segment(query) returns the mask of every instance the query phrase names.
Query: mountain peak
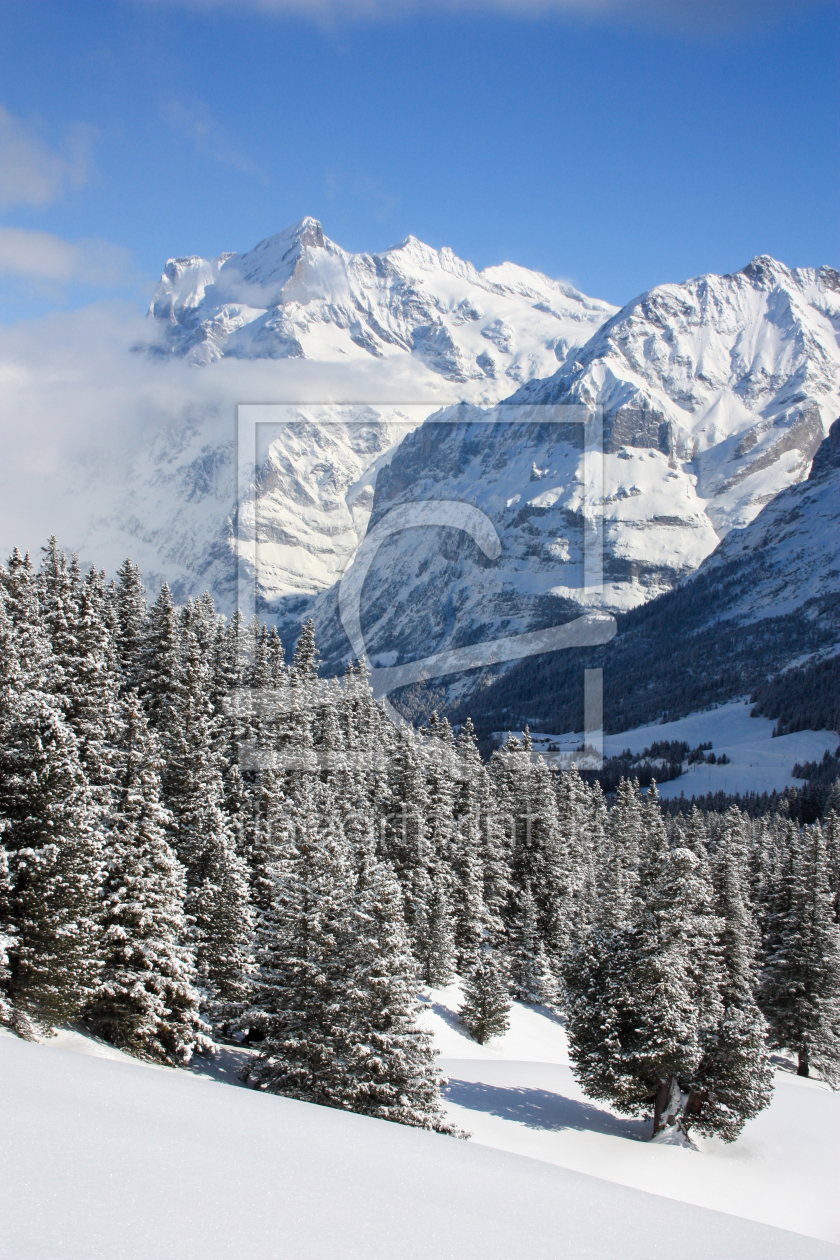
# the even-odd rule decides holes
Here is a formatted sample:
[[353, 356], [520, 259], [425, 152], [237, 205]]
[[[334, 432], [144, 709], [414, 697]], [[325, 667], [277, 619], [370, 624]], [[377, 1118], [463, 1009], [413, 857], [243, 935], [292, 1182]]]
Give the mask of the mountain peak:
[[319, 220], [309, 215], [244, 252], [207, 260], [197, 257], [169, 262], [150, 307], [161, 334], [154, 353], [175, 353], [202, 365], [227, 355], [243, 358], [328, 358], [338, 361], [412, 355], [425, 370], [462, 386], [472, 381], [471, 401], [495, 402], [523, 381], [548, 375], [573, 347], [582, 345], [613, 309], [576, 293], [570, 296], [544, 277], [521, 269], [505, 283], [494, 282], [446, 247], [436, 249], [411, 236], [382, 253], [347, 253], [327, 237]]
[[272, 238], [267, 238], [273, 240], [287, 240], [303, 247], [325, 247], [327, 242], [321, 222], [309, 215], [304, 217]]
[[751, 281], [760, 285], [777, 283], [779, 279], [791, 276], [789, 269], [770, 255], [763, 254], [755, 257], [739, 272]]

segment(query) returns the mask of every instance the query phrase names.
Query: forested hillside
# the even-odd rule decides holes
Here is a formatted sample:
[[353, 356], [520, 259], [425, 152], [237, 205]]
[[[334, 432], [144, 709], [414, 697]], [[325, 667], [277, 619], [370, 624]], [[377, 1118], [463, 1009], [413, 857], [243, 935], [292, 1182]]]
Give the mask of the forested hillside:
[[418, 984], [444, 985], [457, 973], [467, 982], [461, 1021], [482, 1042], [505, 1028], [511, 999], [552, 1004], [565, 1013], [576, 1071], [587, 1092], [631, 1114], [653, 1114], [655, 1131], [670, 1125], [732, 1138], [770, 1099], [769, 1047], [785, 1047], [832, 1082], [839, 1074], [840, 938], [837, 922], [840, 834], [835, 791], [821, 820], [803, 828], [781, 813], [752, 821], [742, 812], [664, 817], [656, 795], [622, 779], [609, 810], [600, 786], [553, 770], [516, 738], [482, 763], [469, 720], [457, 732], [436, 716], [422, 732], [394, 724], [371, 696], [363, 665], [349, 667], [343, 679], [321, 680], [312, 625], [305, 625], [288, 664], [276, 631], [218, 617], [208, 596], [176, 609], [166, 585], [148, 608], [138, 569], [126, 560], [113, 584], [93, 568], [86, 575], [50, 541], [39, 571], [16, 550], [0, 578], [0, 1016], [22, 1036], [74, 1019], [140, 1057], [175, 1063], [213, 1051], [214, 1040], [245, 1040], [256, 1049], [247, 1078], [255, 1088], [447, 1133], [429, 1035], [416, 1022]]

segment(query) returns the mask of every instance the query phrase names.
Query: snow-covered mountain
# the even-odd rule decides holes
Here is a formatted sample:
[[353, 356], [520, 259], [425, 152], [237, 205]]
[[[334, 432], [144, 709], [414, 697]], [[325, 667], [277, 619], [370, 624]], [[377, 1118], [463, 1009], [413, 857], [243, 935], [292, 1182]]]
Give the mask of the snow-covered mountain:
[[[761, 257], [738, 273], [655, 287], [619, 312], [562, 284], [507, 263], [480, 272], [447, 249], [434, 250], [412, 238], [380, 254], [349, 254], [329, 240], [316, 220], [307, 219], [243, 254], [169, 260], [141, 334], [77, 318], [71, 341], [47, 355], [39, 338], [0, 337], [0, 398], [17, 454], [0, 467], [5, 544], [37, 545], [39, 533], [20, 535], [23, 518], [112, 571], [127, 553], [140, 563], [151, 588], [167, 577], [178, 600], [208, 587], [227, 612], [237, 603], [237, 558], [254, 579], [257, 607], [291, 623], [317, 600], [335, 661], [348, 647], [335, 615], [337, 583], [372, 519], [419, 498], [448, 498], [482, 507], [497, 529], [501, 554], [493, 561], [451, 530], [391, 537], [379, 552], [364, 592], [363, 619], [377, 653], [395, 660], [573, 618], [583, 609], [618, 611], [642, 604], [698, 568], [732, 526], [743, 527], [778, 493], [802, 480], [826, 426], [840, 410], [840, 278], [835, 270], [793, 270]], [[584, 404], [604, 410], [604, 467], [582, 457], [579, 430], [525, 423], [487, 424], [483, 409], [505, 401], [522, 405]], [[238, 403], [285, 403], [284, 412], [253, 413], [260, 431], [252, 452], [254, 490], [240, 496], [244, 446], [235, 424]], [[604, 515], [604, 586], [583, 572], [584, 522]]]
[[[489, 732], [531, 723], [532, 729], [547, 731], [580, 731], [582, 716], [582, 675], [585, 668], [603, 669], [605, 730], [611, 734], [674, 719], [762, 691], [769, 678], [794, 666], [817, 662], [840, 651], [840, 418], [817, 450], [807, 480], [781, 491], [746, 528], [732, 530], [700, 568], [679, 582], [672, 590], [618, 618], [618, 634], [604, 647], [522, 661], [488, 686], [467, 692], [453, 687], [440, 699], [450, 702], [450, 716], [457, 722], [470, 714], [480, 731]], [[414, 698], [414, 709], [421, 713], [426, 697]]]
[[509, 263], [480, 272], [446, 248], [436, 251], [413, 237], [380, 254], [348, 254], [325, 236], [319, 221], [307, 217], [287, 230], [265, 240], [244, 254], [223, 254], [211, 261], [195, 257], [169, 259], [150, 308], [163, 334], [160, 349], [203, 365], [219, 358], [353, 360], [411, 354], [448, 381], [472, 387], [456, 394], [477, 402], [492, 402], [506, 395], [515, 384], [548, 375], [587, 339], [616, 308], [586, 297], [569, 286]]
[[[610, 318], [551, 379], [526, 384], [493, 414], [500, 423], [484, 423], [486, 413], [464, 407], [436, 415], [403, 441], [377, 479], [371, 524], [398, 506], [433, 499], [470, 503], [489, 515], [501, 544], [499, 558], [490, 564], [466, 535], [439, 528], [393, 535], [384, 543], [365, 585], [366, 633], [373, 654], [392, 665], [479, 641], [568, 621], [588, 610], [625, 611], [667, 590], [698, 567], [730, 529], [747, 525], [776, 495], [801, 481], [840, 403], [840, 275], [831, 269], [794, 271], [762, 257], [735, 275], [709, 276], [652, 290]], [[551, 407], [603, 410], [603, 464], [582, 453], [580, 426], [546, 423], [567, 413]], [[347, 652], [333, 594], [321, 598], [318, 607], [331, 655]], [[584, 573], [584, 539], [601, 517], [603, 525], [603, 584]], [[814, 518], [815, 550], [833, 546], [830, 522]]]
[[[543, 276], [508, 263], [480, 272], [445, 248], [437, 252], [412, 237], [381, 254], [349, 254], [327, 238], [316, 219], [307, 218], [244, 254], [224, 254], [211, 261], [195, 257], [169, 260], [150, 307], [155, 336], [147, 346], [153, 356], [186, 361], [215, 375], [233, 363], [261, 369], [256, 396], [293, 401], [282, 413], [260, 413], [261, 441], [255, 476], [257, 495], [244, 494], [233, 527], [219, 520], [196, 566], [228, 607], [235, 598], [232, 575], [237, 547], [257, 585], [256, 606], [296, 616], [306, 599], [327, 588], [339, 577], [364, 534], [371, 508], [376, 471], [400, 440], [441, 404], [463, 400], [487, 405], [507, 395], [518, 383], [548, 374], [577, 351], [615, 308]], [[306, 361], [331, 367], [316, 395], [310, 384], [301, 398], [296, 372]], [[233, 461], [228, 451], [205, 452], [205, 462]], [[170, 492], [183, 520], [181, 496], [170, 483]], [[227, 515], [235, 514], [232, 492]], [[380, 404], [391, 395], [399, 404]], [[195, 481], [184, 480], [193, 496]]]
[[680, 284], [661, 285], [640, 296], [607, 321], [578, 355], [547, 381], [525, 385], [513, 401], [582, 403], [604, 407], [606, 450], [645, 448], [663, 451], [692, 483], [708, 517], [721, 538], [732, 526], [744, 526], [779, 490], [802, 479], [840, 404], [840, 276], [834, 268], [792, 269], [763, 255], [735, 274], [702, 276]]
[[729, 587], [737, 594], [716, 610], [718, 617], [753, 622], [763, 618], [785, 616], [807, 605], [813, 618], [833, 616], [840, 638], [840, 418], [832, 423], [828, 436], [820, 445], [806, 480], [786, 489], [768, 503], [745, 529], [732, 530], [694, 576], [713, 580], [717, 571], [738, 575], [739, 582]]

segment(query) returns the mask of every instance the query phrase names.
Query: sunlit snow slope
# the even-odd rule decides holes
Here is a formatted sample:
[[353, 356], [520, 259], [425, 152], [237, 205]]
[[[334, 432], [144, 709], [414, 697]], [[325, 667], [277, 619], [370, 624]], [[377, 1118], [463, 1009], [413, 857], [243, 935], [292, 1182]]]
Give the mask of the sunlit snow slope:
[[677, 1199], [840, 1243], [840, 1215], [834, 1190], [840, 1154], [840, 1097], [819, 1080], [798, 1078], [790, 1065], [779, 1056], [771, 1105], [748, 1125], [733, 1145], [695, 1135], [692, 1147], [649, 1140], [651, 1122], [624, 1117], [584, 1095], [572, 1072], [563, 1021], [546, 1008], [513, 1003], [509, 1032], [481, 1047], [468, 1036], [456, 1016], [463, 997], [458, 983], [431, 992], [424, 1022], [433, 1031], [442, 1055], [441, 1066], [450, 1080], [446, 1090], [448, 1114], [454, 1122], [471, 1131], [476, 1142]]
[[143, 1065], [67, 1053], [0, 1035], [3, 1164], [0, 1203], [0, 1257], [4, 1260], [146, 1260], [150, 1256], [177, 1256], [182, 1260], [228, 1260], [230, 1256], [259, 1255], [271, 1260], [319, 1260], [348, 1257], [371, 1260], [436, 1256], [510, 1260], [526, 1255], [536, 1260], [652, 1260], [674, 1256], [675, 1239], [684, 1260], [807, 1260], [838, 1255], [835, 1248], [814, 1239], [650, 1194], [500, 1150], [195, 1078], [181, 1071], [154, 1071]]

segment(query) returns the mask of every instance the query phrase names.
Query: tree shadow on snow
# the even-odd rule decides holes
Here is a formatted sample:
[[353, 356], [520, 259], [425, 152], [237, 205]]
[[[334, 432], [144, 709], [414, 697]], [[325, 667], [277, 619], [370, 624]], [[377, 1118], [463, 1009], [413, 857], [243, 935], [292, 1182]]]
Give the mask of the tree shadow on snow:
[[254, 1059], [256, 1051], [251, 1047], [219, 1043], [212, 1055], [195, 1055], [185, 1067], [194, 1074], [209, 1078], [221, 1083], [238, 1086], [244, 1085], [239, 1073]]
[[452, 1011], [440, 1002], [428, 1001], [424, 1005], [445, 1022], [452, 1029], [462, 1035], [470, 1039], [470, 1035], [468, 1031], [457, 1014]]
[[503, 1119], [515, 1121], [531, 1128], [552, 1131], [570, 1130], [587, 1131], [622, 1137], [630, 1140], [645, 1141], [649, 1136], [649, 1122], [618, 1117], [589, 1103], [573, 1100], [543, 1089], [519, 1087], [503, 1087], [451, 1079], [443, 1091], [450, 1101], [467, 1109], [486, 1112]]

